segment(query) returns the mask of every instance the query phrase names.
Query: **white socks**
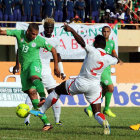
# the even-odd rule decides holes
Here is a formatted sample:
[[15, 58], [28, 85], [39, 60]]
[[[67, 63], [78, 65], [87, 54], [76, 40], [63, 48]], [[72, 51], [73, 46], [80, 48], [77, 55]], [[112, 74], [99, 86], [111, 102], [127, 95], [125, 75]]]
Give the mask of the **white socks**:
[[47, 112], [45, 111], [49, 109], [49, 107], [50, 107], [57, 102], [57, 101], [59, 97], [58, 93], [57, 95], [54, 89], [48, 96], [46, 99], [46, 100], [42, 107], [40, 107], [40, 111], [43, 113]]
[[57, 100], [57, 102], [52, 106], [54, 114], [56, 124], [57, 122], [58, 124], [60, 120], [61, 108], [61, 104], [59, 100]]
[[[32, 103], [29, 96], [27, 96], [25, 103], [25, 104], [29, 105], [30, 109], [30, 111], [33, 107]], [[30, 124], [30, 115], [32, 114], [29, 114], [25, 119], [24, 123], [26, 123], [28, 121]]]
[[97, 112], [94, 117], [95, 117], [96, 121], [97, 120], [100, 125], [103, 125], [103, 122], [105, 119], [104, 113], [103, 115], [101, 112]]

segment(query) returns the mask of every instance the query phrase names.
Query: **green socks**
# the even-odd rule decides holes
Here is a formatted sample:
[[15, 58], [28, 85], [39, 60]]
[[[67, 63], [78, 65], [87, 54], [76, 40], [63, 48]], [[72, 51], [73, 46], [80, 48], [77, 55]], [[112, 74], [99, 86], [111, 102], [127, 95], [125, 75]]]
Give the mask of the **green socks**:
[[37, 99], [33, 99], [32, 102], [34, 109], [37, 109], [38, 107], [39, 100]]
[[33, 81], [34, 86], [35, 86], [38, 93], [39, 93], [40, 97], [45, 97], [44, 85], [43, 84], [39, 79], [37, 79]]
[[87, 108], [87, 110], [93, 111], [92, 110], [91, 106], [90, 104]]
[[111, 92], [106, 92], [105, 97], [105, 106], [104, 110], [107, 111], [109, 108], [110, 103], [112, 94]]
[[46, 115], [45, 114], [42, 116], [40, 116], [40, 118], [44, 124], [45, 125], [49, 125], [50, 124], [49, 120], [48, 120]]

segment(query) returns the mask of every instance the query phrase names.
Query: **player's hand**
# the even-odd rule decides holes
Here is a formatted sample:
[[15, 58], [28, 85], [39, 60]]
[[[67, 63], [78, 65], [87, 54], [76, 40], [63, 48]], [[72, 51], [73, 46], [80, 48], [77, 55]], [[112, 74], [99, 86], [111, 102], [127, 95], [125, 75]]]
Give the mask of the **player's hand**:
[[60, 72], [58, 68], [54, 68], [54, 74], [58, 77], [60, 78]]
[[67, 76], [63, 73], [61, 73], [61, 78], [63, 81], [66, 77]]
[[19, 71], [19, 65], [15, 65], [13, 68], [13, 74], [20, 72]]
[[64, 23], [63, 27], [65, 31], [70, 32], [73, 30], [67, 23]]

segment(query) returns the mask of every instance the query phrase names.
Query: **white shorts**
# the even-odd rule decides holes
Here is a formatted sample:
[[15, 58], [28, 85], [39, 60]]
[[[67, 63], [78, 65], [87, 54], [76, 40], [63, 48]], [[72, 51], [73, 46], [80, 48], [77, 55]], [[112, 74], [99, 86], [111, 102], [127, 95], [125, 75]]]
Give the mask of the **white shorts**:
[[56, 80], [54, 79], [52, 75], [50, 66], [49, 65], [47, 66], [43, 66], [42, 64], [42, 82], [44, 86], [47, 90], [54, 88], [57, 86]]
[[101, 98], [102, 94], [101, 93], [101, 89], [100, 84], [94, 83], [90, 81], [90, 82], [86, 80], [80, 78], [76, 78], [74, 79], [70, 79], [66, 81], [66, 88], [67, 92], [69, 95], [84, 94], [85, 96], [85, 97], [90, 104], [94, 104], [101, 103]]

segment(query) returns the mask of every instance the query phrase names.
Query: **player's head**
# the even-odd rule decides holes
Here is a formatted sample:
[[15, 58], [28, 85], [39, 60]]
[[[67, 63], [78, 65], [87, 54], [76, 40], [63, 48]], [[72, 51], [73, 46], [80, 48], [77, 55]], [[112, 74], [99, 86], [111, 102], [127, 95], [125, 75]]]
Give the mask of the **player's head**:
[[30, 23], [26, 32], [26, 36], [29, 41], [31, 41], [35, 39], [39, 32], [39, 28], [37, 24], [35, 23], [31, 23], [31, 25]]
[[54, 29], [54, 26], [55, 22], [53, 18], [46, 18], [44, 21], [44, 32], [46, 37], [51, 37], [52, 33]]
[[109, 39], [109, 36], [111, 32], [111, 28], [108, 26], [104, 26], [102, 29], [102, 34], [105, 38], [106, 40]]
[[106, 45], [106, 41], [104, 36], [100, 35], [98, 35], [95, 37], [94, 46], [96, 48], [100, 48], [104, 49]]

